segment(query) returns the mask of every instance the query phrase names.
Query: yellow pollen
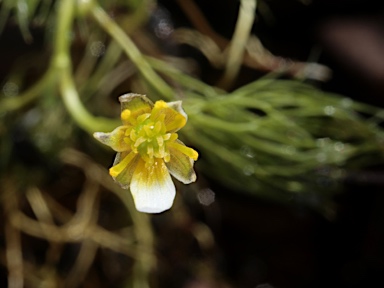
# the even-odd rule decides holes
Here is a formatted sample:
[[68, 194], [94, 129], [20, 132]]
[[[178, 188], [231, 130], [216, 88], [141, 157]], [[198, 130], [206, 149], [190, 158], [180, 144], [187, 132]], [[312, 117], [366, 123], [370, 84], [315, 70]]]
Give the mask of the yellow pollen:
[[168, 106], [166, 102], [162, 100], [158, 100], [160, 101], [156, 101], [155, 106], [155, 108], [159, 109], [163, 108], [167, 108]]
[[121, 114], [121, 119], [124, 121], [128, 121], [128, 120], [131, 115], [131, 111], [128, 109], [126, 109], [122, 111]]
[[193, 149], [184, 145], [180, 144], [176, 142], [172, 142], [167, 145], [178, 150], [184, 154], [191, 158], [195, 161], [198, 159], [198, 153]]
[[[169, 162], [170, 160], [170, 155], [168, 147], [167, 149], [167, 144], [176, 140], [178, 135], [175, 133], [166, 133], [166, 129], [165, 124], [164, 117], [160, 117], [155, 120], [148, 117], [148, 114], [145, 115], [141, 115], [137, 118], [136, 125], [132, 127], [128, 137], [130, 141], [131, 148], [134, 153], [139, 153], [142, 158], [146, 163], [146, 165], [152, 165], [156, 159], [164, 159], [164, 161]], [[160, 101], [157, 105], [158, 107], [167, 104]]]

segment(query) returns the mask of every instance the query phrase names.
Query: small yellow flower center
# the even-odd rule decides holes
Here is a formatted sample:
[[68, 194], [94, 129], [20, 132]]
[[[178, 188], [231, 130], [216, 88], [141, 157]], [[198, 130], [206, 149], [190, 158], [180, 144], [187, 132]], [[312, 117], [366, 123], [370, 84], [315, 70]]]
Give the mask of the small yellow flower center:
[[[166, 133], [166, 127], [164, 121], [165, 115], [161, 115], [155, 120], [152, 119], [150, 113], [145, 113], [136, 118], [135, 125], [131, 129], [127, 129], [125, 134], [124, 141], [130, 145], [133, 152], [136, 153], [140, 153], [140, 155], [145, 161], [147, 165], [153, 165], [155, 161], [155, 158], [161, 158], [166, 162], [170, 162], [170, 154], [166, 143], [175, 141], [179, 136], [175, 133]], [[121, 116], [130, 116], [129, 110], [124, 110]]]

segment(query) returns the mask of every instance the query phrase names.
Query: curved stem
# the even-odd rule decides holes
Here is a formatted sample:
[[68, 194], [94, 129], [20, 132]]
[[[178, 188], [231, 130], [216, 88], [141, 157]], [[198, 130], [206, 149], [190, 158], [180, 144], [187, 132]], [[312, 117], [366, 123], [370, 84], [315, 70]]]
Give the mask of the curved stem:
[[118, 121], [106, 118], [95, 117], [88, 112], [80, 100], [80, 98], [76, 89], [73, 78], [71, 72], [69, 68], [64, 68], [66, 69], [62, 69], [60, 81], [60, 90], [63, 101], [67, 109], [73, 118], [79, 126], [90, 134], [92, 134], [97, 131], [104, 132], [110, 131], [121, 124]]
[[95, 4], [91, 9], [91, 13], [100, 26], [121, 46], [126, 54], [129, 58], [135, 65], [147, 82], [151, 84], [158, 92], [161, 96], [167, 100], [174, 100], [174, 92], [172, 88], [154, 71], [150, 65], [146, 60], [143, 55], [134, 43], [129, 37], [108, 15], [100, 6]]
[[197, 91], [206, 97], [214, 97], [225, 93], [225, 91], [218, 89], [220, 88], [213, 87], [205, 83], [200, 80], [188, 75], [184, 73], [180, 70], [170, 65], [164, 61], [153, 57], [147, 56], [145, 58], [154, 70], [157, 70], [161, 72], [177, 82], [179, 84], [191, 90]]
[[220, 81], [218, 86], [227, 89], [231, 87], [235, 78], [239, 71], [241, 66], [246, 44], [249, 38], [249, 35], [251, 31], [254, 20], [256, 9], [257, 0], [241, 0], [238, 19], [236, 25], [235, 31], [229, 47], [228, 56], [225, 71], [223, 77]]
[[70, 45], [70, 40], [72, 29], [72, 25], [74, 18], [74, 10], [76, 2], [75, 0], [63, 0], [59, 2], [57, 18], [57, 24], [55, 33], [54, 46], [53, 65], [57, 68], [63, 68], [70, 66], [70, 59], [69, 55]]
[[116, 121], [105, 118], [96, 118], [86, 109], [81, 101], [72, 76], [72, 65], [70, 57], [70, 49], [72, 25], [74, 20], [74, 12], [76, 1], [74, 0], [63, 0], [59, 2], [58, 15], [58, 20], [55, 35], [55, 42], [52, 64], [53, 69], [55, 69], [58, 76], [60, 91], [63, 101], [68, 111], [80, 127], [91, 134], [97, 131], [108, 131], [112, 130], [119, 125]]
[[[62, 0], [60, 3], [58, 24], [56, 32], [56, 42], [53, 64], [59, 72], [60, 82], [60, 90], [64, 103], [74, 119], [80, 127], [91, 133], [98, 131], [112, 130], [110, 126], [117, 127], [109, 120], [96, 118], [87, 111], [81, 102], [77, 91], [74, 82], [71, 69], [69, 32], [71, 28], [74, 16], [74, 6], [76, 2], [73, 0]], [[152, 251], [153, 247], [153, 236], [148, 215], [143, 215], [137, 212], [133, 206], [132, 200], [126, 196], [121, 198], [126, 206], [131, 213], [137, 237], [141, 251], [145, 251], [137, 262], [135, 267], [137, 276], [133, 287], [149, 287], [148, 282], [148, 275], [153, 266], [154, 259]], [[113, 21], [108, 18], [103, 10], [99, 7], [97, 15], [101, 15], [101, 19], [107, 18], [107, 23], [112, 22], [112, 31], [118, 31], [118, 41], [119, 37], [119, 33], [123, 33], [118, 26], [114, 26]], [[132, 56], [142, 55], [134, 45], [133, 47], [138, 51], [134, 51]], [[117, 41], [121, 46], [126, 42], [131, 40], [124, 34], [127, 39], [122, 43]], [[151, 77], [150, 73], [147, 77]], [[124, 49], [127, 50], [126, 45]]]

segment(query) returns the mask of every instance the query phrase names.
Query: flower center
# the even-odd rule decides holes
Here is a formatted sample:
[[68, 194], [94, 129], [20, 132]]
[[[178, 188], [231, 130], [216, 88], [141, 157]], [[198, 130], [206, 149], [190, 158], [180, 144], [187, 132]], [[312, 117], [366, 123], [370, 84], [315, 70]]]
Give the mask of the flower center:
[[124, 141], [131, 144], [132, 151], [136, 153], [140, 153], [140, 155], [148, 165], [154, 164], [154, 158], [161, 158], [166, 162], [170, 162], [170, 155], [169, 150], [167, 147], [167, 142], [176, 140], [178, 136], [176, 133], [166, 133], [166, 129], [164, 121], [164, 115], [162, 115], [155, 120], [151, 119], [151, 114], [146, 113], [137, 117], [135, 125], [131, 129], [127, 129]]

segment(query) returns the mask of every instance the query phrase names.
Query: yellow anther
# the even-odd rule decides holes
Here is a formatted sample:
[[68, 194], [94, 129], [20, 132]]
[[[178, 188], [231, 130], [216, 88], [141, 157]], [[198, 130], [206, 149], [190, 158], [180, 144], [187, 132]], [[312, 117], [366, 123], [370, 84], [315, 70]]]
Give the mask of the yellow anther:
[[171, 133], [167, 133], [162, 136], [164, 140], [169, 140], [171, 136]]
[[109, 169], [109, 172], [112, 177], [117, 177], [127, 166], [133, 159], [135, 157], [135, 153], [129, 153], [120, 163], [116, 165]]
[[146, 142], [148, 140], [144, 137], [140, 137], [135, 141], [134, 146], [135, 148], [139, 147], [142, 143]]
[[128, 121], [128, 120], [131, 115], [131, 111], [128, 109], [126, 109], [122, 111], [121, 114], [121, 119], [124, 121]]
[[159, 155], [161, 156], [159, 157], [164, 157], [165, 155], [165, 147], [166, 146], [163, 145], [159, 146], [158, 151]]
[[161, 100], [157, 101], [155, 103], [155, 108], [159, 109], [166, 108], [168, 107], [167, 103], [165, 101]]
[[159, 146], [159, 147], [163, 146], [164, 142], [164, 141], [163, 137], [165, 136], [157, 136], [156, 139]]
[[175, 141], [178, 137], [178, 134], [176, 133], [171, 133], [169, 140], [171, 142]]
[[163, 122], [157, 121], [155, 124], [154, 128], [154, 132], [156, 133], [160, 133], [161, 131], [162, 126]]
[[138, 123], [142, 123], [151, 116], [149, 115], [151, 114], [146, 113], [144, 114], [143, 114], [137, 117], [137, 121]]
[[147, 148], [147, 154], [150, 156], [148, 157], [153, 157], [154, 151], [153, 146], [152, 145], [148, 145]]
[[190, 156], [192, 159], [196, 161], [198, 158], [198, 152], [194, 150], [190, 148], [190, 150], [192, 150]]
[[193, 149], [184, 145], [174, 142], [170, 143], [169, 142], [168, 146], [172, 147], [178, 150], [189, 157], [196, 161], [198, 158], [198, 153]]
[[136, 141], [137, 137], [136, 133], [134, 129], [133, 128], [130, 132], [130, 135], [129, 135], [132, 141]]

